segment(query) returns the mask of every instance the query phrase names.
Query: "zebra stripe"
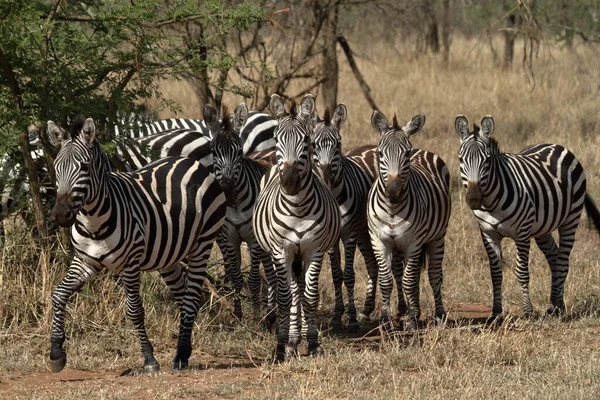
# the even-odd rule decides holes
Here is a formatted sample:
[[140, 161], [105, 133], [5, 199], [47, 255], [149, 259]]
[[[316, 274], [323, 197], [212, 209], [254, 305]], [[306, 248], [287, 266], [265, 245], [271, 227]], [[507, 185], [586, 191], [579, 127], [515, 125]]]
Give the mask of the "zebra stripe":
[[[79, 121], [74, 125], [71, 136], [52, 122], [48, 122], [48, 130], [62, 145], [55, 161], [57, 197], [52, 216], [60, 226], [71, 226], [71, 235], [75, 256], [66, 275], [53, 292], [52, 348], [50, 355], [52, 370], [57, 372], [63, 369], [67, 358], [62, 346], [65, 340], [64, 319], [67, 303], [72, 294], [106, 268], [113, 274], [119, 275], [127, 297], [127, 314], [138, 331], [146, 372], [160, 369], [144, 326], [144, 310], [139, 292], [141, 271], [158, 270], [172, 291], [180, 309], [180, 329], [176, 356], [173, 362], [173, 369], [186, 368], [191, 351], [191, 331], [200, 302], [207, 261], [215, 238], [223, 223], [226, 211], [224, 195], [217, 181], [201, 164], [188, 158], [165, 158], [133, 173], [121, 173], [109, 172], [111, 167], [95, 138], [95, 126], [90, 118], [83, 123]], [[186, 272], [179, 263], [184, 260], [188, 264]]]
[[272, 256], [277, 273], [278, 335], [276, 353], [276, 359], [281, 362], [287, 355], [296, 354], [299, 339], [298, 316], [301, 307], [303, 319], [302, 332], [306, 337], [310, 354], [315, 355], [323, 353], [319, 343], [315, 314], [319, 299], [318, 278], [323, 257], [338, 239], [340, 230], [340, 212], [334, 196], [313, 170], [310, 151], [310, 126], [315, 107], [314, 96], [306, 95], [302, 101], [300, 114], [296, 113], [296, 104], [292, 103], [290, 113], [286, 112], [282, 99], [277, 95], [272, 95], [269, 106], [278, 119], [278, 125], [275, 131], [277, 164], [266, 174], [261, 183], [262, 189], [256, 204], [253, 219], [254, 231], [260, 246]]
[[[389, 325], [390, 302], [393, 274], [398, 287], [399, 297], [398, 315], [407, 314], [406, 329], [414, 329], [420, 315], [419, 296], [419, 283], [424, 250], [429, 257], [428, 278], [434, 294], [436, 319], [445, 316], [441, 293], [444, 241], [450, 213], [449, 172], [443, 160], [433, 153], [413, 149], [409, 137], [421, 129], [425, 121], [424, 115], [415, 116], [404, 128], [399, 126], [395, 116], [392, 125], [388, 125], [387, 119], [379, 111], [374, 111], [371, 124], [382, 134], [378, 145], [379, 159], [379, 175], [369, 193], [367, 210], [369, 230], [373, 248], [379, 265], [379, 279], [382, 295], [382, 322]], [[405, 293], [406, 304], [400, 293]]]
[[254, 111], [249, 112], [247, 120], [240, 132], [240, 136], [243, 144], [243, 154], [253, 153], [275, 148], [275, 143], [274, 132], [277, 125], [277, 120], [267, 114]]
[[359, 326], [354, 297], [355, 274], [354, 269], [354, 256], [357, 245], [364, 258], [368, 276], [367, 290], [364, 307], [360, 315], [360, 321], [367, 321], [375, 306], [375, 299], [378, 268], [369, 237], [366, 215], [367, 196], [373, 181], [361, 166], [361, 161], [365, 159], [366, 152], [359, 152], [353, 157], [342, 156], [340, 128], [347, 116], [346, 106], [340, 103], [333, 112], [333, 118], [330, 117], [329, 108], [325, 112], [324, 119], [317, 123], [311, 136], [314, 153], [314, 162], [319, 172], [337, 200], [341, 216], [341, 224], [340, 239], [344, 245], [345, 265], [343, 271], [341, 267], [340, 250], [338, 245], [334, 245], [329, 252], [335, 295], [335, 304], [332, 322], [339, 325], [345, 310], [342, 288], [342, 283], [346, 286], [348, 301], [347, 311], [349, 328], [355, 329]]
[[213, 156], [214, 174], [223, 189], [228, 206], [225, 221], [217, 242], [223, 255], [227, 278], [233, 285], [237, 294], [234, 303], [234, 314], [241, 320], [242, 310], [239, 295], [244, 285], [241, 270], [241, 243], [246, 242], [250, 251], [251, 267], [248, 279], [255, 315], [259, 316], [260, 308], [261, 278], [259, 272], [261, 261], [268, 284], [267, 301], [267, 325], [273, 325], [275, 317], [275, 292], [277, 282], [270, 255], [263, 250], [256, 240], [252, 224], [252, 215], [260, 189], [260, 181], [270, 166], [260, 161], [251, 159], [243, 155], [242, 142], [239, 134], [248, 114], [246, 106], [242, 103], [235, 110], [232, 124], [225, 110], [222, 120], [218, 119], [216, 110], [209, 105], [205, 106], [204, 116], [213, 133], [210, 148]]
[[[574, 243], [576, 231], [584, 205], [600, 233], [600, 215], [594, 203], [586, 194], [586, 177], [582, 166], [572, 153], [562, 146], [555, 144], [540, 144], [527, 147], [517, 154], [502, 153], [495, 139], [491, 138], [495, 125], [491, 116], [485, 116], [481, 122], [481, 129], [475, 126], [473, 131], [469, 132], [467, 119], [459, 114], [455, 122], [455, 129], [461, 139], [459, 158], [462, 182], [466, 190], [466, 200], [477, 220], [484, 246], [489, 258], [493, 290], [493, 302], [492, 317], [501, 320], [502, 308], [502, 253], [501, 242], [504, 237], [511, 237], [516, 243], [518, 261], [516, 276], [521, 287], [523, 312], [530, 317], [533, 311], [529, 293], [529, 271], [528, 266], [530, 242], [533, 237], [549, 263], [552, 276], [550, 301], [547, 313], [552, 314], [565, 312], [564, 287], [569, 268], [569, 257]], [[558, 246], [552, 236], [554, 230], [558, 230], [559, 237]]]

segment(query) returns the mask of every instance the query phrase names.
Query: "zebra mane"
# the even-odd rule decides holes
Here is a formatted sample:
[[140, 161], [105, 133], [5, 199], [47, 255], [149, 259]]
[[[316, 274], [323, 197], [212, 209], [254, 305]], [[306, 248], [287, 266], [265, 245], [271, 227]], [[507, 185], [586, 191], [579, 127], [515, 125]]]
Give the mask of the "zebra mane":
[[289, 113], [292, 118], [295, 118], [297, 115], [297, 107], [296, 102], [292, 99], [290, 99], [289, 104]]
[[222, 108], [222, 116], [223, 130], [224, 130], [228, 131], [232, 129], [231, 120], [231, 116], [229, 112], [227, 105], [223, 105]]
[[500, 155], [501, 153], [498, 142], [495, 138], [489, 138], [488, 143], [490, 151], [490, 154], [495, 155]]
[[327, 106], [325, 110], [325, 115], [324, 113], [323, 121], [325, 125], [330, 125], [331, 123], [331, 112], [329, 106]]
[[392, 128], [396, 131], [398, 131], [400, 129], [398, 121], [397, 116], [395, 113], [393, 117]]
[[79, 115], [74, 118], [74, 119], [69, 128], [69, 132], [72, 139], [75, 139], [79, 134], [82, 129], [85, 122], [85, 117], [81, 116], [83, 115]]

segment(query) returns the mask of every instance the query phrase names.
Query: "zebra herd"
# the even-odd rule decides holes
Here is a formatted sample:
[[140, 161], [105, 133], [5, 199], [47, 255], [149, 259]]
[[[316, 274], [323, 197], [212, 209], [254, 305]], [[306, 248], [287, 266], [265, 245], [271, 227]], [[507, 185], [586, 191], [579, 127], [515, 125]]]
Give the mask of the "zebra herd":
[[[391, 295], [394, 281], [398, 289], [398, 316], [404, 317], [405, 329], [415, 330], [420, 315], [419, 290], [420, 272], [428, 259], [428, 276], [435, 300], [435, 318], [446, 317], [441, 292], [445, 237], [451, 209], [448, 167], [438, 155], [412, 146], [410, 138], [424, 126], [425, 115], [417, 115], [402, 127], [395, 116], [391, 123], [377, 109], [370, 118], [380, 142], [341, 153], [342, 128], [348, 109], [341, 104], [318, 118], [314, 96], [307, 94], [298, 106], [273, 94], [269, 105], [274, 118], [248, 111], [243, 103], [230, 115], [205, 106], [203, 121], [142, 137], [151, 147], [161, 136], [160, 159], [131, 172], [116, 172], [100, 149], [92, 119], [74, 122], [70, 134], [49, 120], [48, 131], [61, 146], [54, 164], [56, 175], [56, 203], [51, 215], [60, 226], [71, 226], [71, 238], [76, 254], [64, 279], [54, 291], [50, 361], [53, 372], [61, 371], [66, 364], [64, 320], [68, 298], [103, 269], [120, 275], [127, 298], [127, 314], [138, 331], [146, 372], [160, 369], [144, 326], [144, 311], [139, 292], [140, 271], [158, 270], [180, 307], [180, 329], [173, 369], [186, 368], [191, 352], [191, 333], [212, 244], [216, 240], [224, 259], [226, 275], [237, 294], [243, 289], [240, 244], [246, 242], [250, 251], [251, 267], [248, 282], [255, 314], [260, 314], [261, 264], [267, 281], [267, 321], [278, 325], [275, 360], [282, 361], [297, 354], [298, 343], [304, 337], [311, 355], [322, 354], [315, 314], [319, 299], [318, 281], [323, 257], [329, 255], [335, 292], [334, 323], [341, 323], [342, 313], [348, 312], [348, 329], [355, 329], [374, 312], [377, 283], [382, 291], [381, 323], [391, 327]], [[600, 233], [600, 213], [587, 193], [584, 169], [571, 152], [559, 145], [531, 145], [518, 154], [502, 153], [492, 135], [495, 124], [489, 115], [470, 131], [465, 116], [457, 116], [454, 127], [460, 139], [459, 164], [467, 202], [477, 220], [490, 265], [493, 288], [493, 321], [501, 321], [502, 253], [500, 243], [505, 236], [516, 241], [518, 257], [517, 278], [522, 289], [524, 314], [530, 316], [528, 258], [531, 237], [546, 256], [553, 276], [548, 314], [565, 312], [563, 294], [575, 232], [584, 207]], [[358, 316], [354, 298], [354, 254], [357, 246], [365, 260], [368, 282], [364, 305]], [[206, 129], [201, 145], [186, 140]], [[243, 317], [238, 295], [233, 308], [237, 318]], [[345, 264], [342, 269], [339, 241], [344, 244]], [[174, 131], [187, 138], [177, 144]], [[560, 236], [557, 244], [551, 235], [556, 229]], [[346, 286], [347, 305], [342, 292]]]

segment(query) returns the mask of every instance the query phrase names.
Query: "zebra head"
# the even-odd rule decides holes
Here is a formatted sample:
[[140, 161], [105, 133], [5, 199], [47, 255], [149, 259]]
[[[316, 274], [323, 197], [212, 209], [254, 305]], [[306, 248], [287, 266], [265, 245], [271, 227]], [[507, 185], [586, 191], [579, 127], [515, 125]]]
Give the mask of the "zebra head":
[[270, 109], [278, 120], [278, 125], [275, 130], [274, 134], [276, 141], [276, 156], [282, 191], [289, 195], [296, 195], [302, 188], [312, 172], [310, 138], [312, 123], [316, 117], [315, 106], [315, 99], [311, 94], [307, 94], [303, 99], [298, 113], [295, 102], [291, 102], [289, 111], [286, 111], [284, 103], [280, 96], [273, 94], [270, 101]]
[[100, 149], [95, 137], [96, 132], [93, 120], [89, 118], [84, 121], [79, 118], [73, 123], [70, 134], [53, 122], [48, 120], [48, 132], [61, 147], [54, 162], [57, 192], [55, 205], [51, 213], [51, 217], [59, 226], [66, 227], [70, 226], [75, 222], [77, 214], [88, 201], [94, 198], [99, 187], [100, 175], [103, 171], [102, 167], [97, 165], [101, 162]]
[[347, 116], [347, 110], [345, 104], [338, 104], [334, 110], [333, 117], [331, 117], [329, 108], [326, 109], [323, 120], [320, 120], [315, 126], [311, 137], [312, 145], [314, 152], [314, 162], [323, 178], [328, 186], [333, 189], [336, 183], [340, 181], [342, 172], [341, 167], [342, 157], [340, 128]]
[[494, 130], [495, 126], [493, 118], [488, 115], [481, 120], [481, 129], [475, 125], [473, 131], [469, 131], [467, 118], [459, 114], [455, 121], [455, 129], [461, 140], [461, 144], [458, 152], [462, 183], [466, 190], [466, 201], [470, 208], [474, 210], [478, 209], [482, 206], [483, 196], [483, 191], [487, 185], [489, 177], [491, 155], [494, 153], [493, 149], [496, 148], [494, 139], [490, 138]]
[[425, 117], [422, 113], [414, 117], [403, 127], [398, 126], [397, 118], [395, 114], [391, 126], [388, 122], [385, 115], [374, 109], [371, 120], [373, 127], [380, 132], [381, 138], [378, 145], [379, 165], [379, 171], [380, 179], [385, 188], [385, 194], [391, 203], [399, 203], [406, 188], [412, 152], [412, 146], [409, 140], [410, 136], [421, 130], [425, 122]]
[[213, 158], [214, 175], [221, 185], [226, 197], [226, 202], [228, 206], [232, 206], [236, 203], [237, 197], [237, 187], [240, 174], [243, 156], [243, 145], [239, 134], [247, 119], [248, 115], [248, 110], [245, 104], [241, 103], [235, 110], [231, 119], [225, 107], [223, 111], [222, 119], [218, 119], [217, 110], [207, 104], [204, 109], [204, 120], [212, 131], [212, 137], [210, 145]]

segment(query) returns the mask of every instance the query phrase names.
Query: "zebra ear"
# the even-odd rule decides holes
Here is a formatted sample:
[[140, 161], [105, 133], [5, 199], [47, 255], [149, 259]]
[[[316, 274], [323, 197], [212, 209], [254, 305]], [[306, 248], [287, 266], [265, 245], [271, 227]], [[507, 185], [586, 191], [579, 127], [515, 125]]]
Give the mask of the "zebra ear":
[[416, 133], [421, 130], [424, 125], [425, 121], [425, 115], [421, 114], [419, 114], [411, 119], [406, 125], [406, 126], [402, 128], [406, 135], [410, 136]]
[[316, 106], [314, 96], [311, 94], [306, 94], [301, 102], [300, 112], [300, 116], [304, 118], [306, 122], [315, 123], [317, 119], [316, 110]]
[[345, 105], [343, 104], [338, 104], [334, 110], [332, 120], [333, 124], [340, 128], [341, 124], [346, 120], [347, 116], [347, 109]]
[[94, 142], [96, 134], [96, 128], [94, 122], [92, 118], [87, 118], [84, 123], [80, 136], [81, 136], [85, 143], [90, 144]]
[[455, 130], [461, 139], [462, 140], [466, 139], [469, 135], [468, 121], [467, 118], [462, 115], [458, 115], [456, 118], [455, 123]]
[[270, 100], [269, 107], [274, 116], [278, 119], [282, 117], [286, 114], [284, 102], [280, 96], [276, 94], [273, 94]]
[[50, 120], [47, 123], [47, 130], [49, 138], [51, 138], [56, 146], [60, 145], [62, 142], [66, 141], [69, 137], [69, 133]]
[[489, 115], [488, 115], [482, 119], [481, 124], [480, 136], [486, 140], [487, 141], [494, 131], [495, 127], [495, 124], [493, 118]]
[[208, 127], [212, 132], [212, 134], [216, 134], [220, 129], [220, 125], [218, 117], [218, 113], [216, 109], [212, 106], [210, 104], [206, 104], [203, 111], [203, 116], [204, 120]]
[[372, 126], [383, 135], [388, 129], [389, 131], [389, 125], [385, 115], [377, 110], [374, 110], [371, 119]]
[[233, 121], [233, 128], [236, 133], [240, 133], [242, 128], [245, 124], [247, 120], [248, 116], [248, 111], [247, 107], [245, 103], [241, 103], [241, 104], [237, 106], [234, 112]]

